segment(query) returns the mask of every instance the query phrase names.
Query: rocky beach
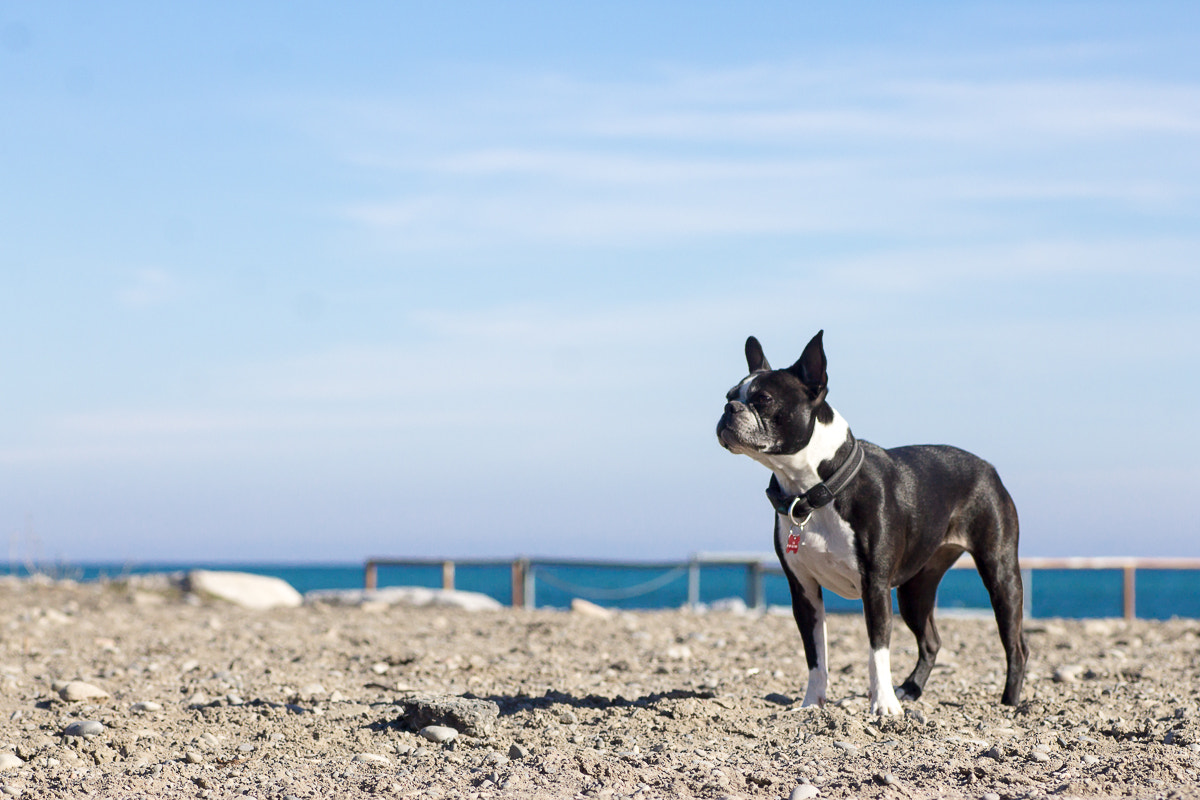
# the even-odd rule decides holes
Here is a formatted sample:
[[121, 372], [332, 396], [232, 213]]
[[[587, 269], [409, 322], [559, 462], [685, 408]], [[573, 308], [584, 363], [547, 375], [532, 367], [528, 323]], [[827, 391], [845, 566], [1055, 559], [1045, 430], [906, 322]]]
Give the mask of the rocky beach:
[[[940, 661], [921, 700], [906, 703], [903, 717], [877, 718], [867, 715], [866, 637], [860, 617], [840, 614], [830, 618], [831, 703], [823, 708], [801, 708], [806, 671], [800, 640], [789, 615], [732, 610], [611, 612], [582, 603], [576, 610], [466, 609], [403, 596], [311, 598], [297, 607], [249, 609], [194, 590], [171, 576], [84, 583], [42, 579], [0, 580], [0, 792], [9, 797], [302, 798], [877, 798], [1200, 797], [1200, 621], [1034, 620], [1027, 625], [1032, 656], [1021, 706], [1001, 707], [1003, 660], [993, 620], [943, 617]], [[892, 646], [895, 683], [904, 677], [915, 656], [912, 637], [897, 619]]]

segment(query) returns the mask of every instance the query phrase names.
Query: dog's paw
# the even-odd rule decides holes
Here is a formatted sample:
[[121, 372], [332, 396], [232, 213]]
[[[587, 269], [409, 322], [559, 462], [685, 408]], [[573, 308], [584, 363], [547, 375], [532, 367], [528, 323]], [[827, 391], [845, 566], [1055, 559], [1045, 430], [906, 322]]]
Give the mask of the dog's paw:
[[902, 701], [911, 701], [919, 699], [923, 691], [914, 684], [906, 683], [896, 689], [896, 697]]
[[883, 696], [872, 699], [870, 710], [872, 715], [887, 716], [903, 715], [903, 710], [899, 701], [893, 693], [889, 696]]

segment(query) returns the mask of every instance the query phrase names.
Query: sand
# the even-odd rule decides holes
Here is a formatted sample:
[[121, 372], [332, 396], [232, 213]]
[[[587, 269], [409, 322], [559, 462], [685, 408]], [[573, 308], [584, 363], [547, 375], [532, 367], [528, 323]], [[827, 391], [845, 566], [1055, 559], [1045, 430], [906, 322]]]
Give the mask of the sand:
[[[1200, 621], [1037, 620], [1028, 625], [1032, 656], [1022, 706], [999, 706], [1004, 664], [992, 621], [946, 617], [940, 662], [921, 700], [907, 703], [904, 717], [874, 718], [867, 714], [866, 642], [861, 618], [847, 614], [830, 619], [831, 703], [823, 708], [800, 708], [806, 672], [794, 623], [784, 614], [660, 611], [600, 615], [561, 611], [466, 611], [371, 604], [351, 608], [319, 604], [256, 612], [187, 595], [165, 580], [144, 579], [132, 584], [0, 580], [0, 792], [23, 797], [301, 798], [334, 797], [511, 798], [831, 798], [1200, 797]], [[441, 731], [450, 741], [433, 742], [413, 730], [428, 723], [413, 707], [445, 701], [480, 712], [474, 734]], [[912, 636], [898, 623], [892, 645], [896, 683], [914, 659]]]

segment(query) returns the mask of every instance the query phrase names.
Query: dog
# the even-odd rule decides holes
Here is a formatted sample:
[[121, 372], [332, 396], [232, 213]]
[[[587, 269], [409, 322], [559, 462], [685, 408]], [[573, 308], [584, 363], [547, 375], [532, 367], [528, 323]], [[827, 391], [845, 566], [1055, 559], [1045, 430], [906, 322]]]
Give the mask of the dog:
[[[775, 513], [774, 546], [789, 585], [793, 614], [803, 641], [809, 671], [803, 706], [825, 705], [829, 684], [823, 587], [847, 598], [862, 598], [870, 651], [869, 670], [870, 714], [902, 714], [901, 699], [912, 700], [921, 696], [941, 644], [933, 613], [941, 577], [965, 551], [971, 553], [991, 600], [1008, 664], [1002, 703], [1013, 707], [1020, 701], [1028, 649], [1022, 628], [1023, 592], [1018, 557], [1018, 517], [1014, 503], [991, 464], [961, 449], [943, 445], [918, 445], [884, 449], [854, 436], [845, 420], [827, 403], [827, 362], [820, 330], [791, 367], [773, 371], [754, 336], [746, 340], [745, 351], [749, 374], [730, 390], [716, 433], [720, 444], [734, 454], [746, 454], [773, 472], [767, 492]], [[917, 639], [918, 657], [914, 670], [897, 690], [892, 687], [890, 666], [891, 588], [896, 587], [900, 615]]]

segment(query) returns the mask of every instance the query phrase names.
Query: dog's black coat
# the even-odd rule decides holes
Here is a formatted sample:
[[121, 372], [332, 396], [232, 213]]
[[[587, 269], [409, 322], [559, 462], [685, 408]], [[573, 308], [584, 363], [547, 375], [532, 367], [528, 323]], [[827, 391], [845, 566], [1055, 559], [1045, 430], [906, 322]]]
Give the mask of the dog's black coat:
[[[972, 554], [993, 606], [1007, 660], [1007, 678], [1001, 702], [1015, 706], [1021, 695], [1027, 651], [1022, 629], [1023, 593], [1017, 556], [1018, 516], [1013, 502], [992, 465], [963, 450], [945, 445], [920, 445], [885, 449], [858, 439], [865, 456], [860, 470], [835, 497], [832, 508], [853, 532], [853, 542], [871, 651], [889, 646], [892, 612], [890, 589], [896, 587], [901, 616], [916, 637], [919, 653], [916, 666], [899, 689], [908, 698], [920, 697], [941, 643], [933, 616], [937, 587], [942, 577], [964, 551]], [[753, 456], [781, 476], [778, 466], [810, 445], [818, 425], [830, 426], [836, 415], [826, 401], [827, 373], [821, 333], [816, 334], [797, 363], [784, 370], [771, 370], [755, 338], [748, 339], [745, 350], [751, 374], [732, 390], [716, 433], [724, 447]], [[789, 582], [794, 615], [804, 643], [810, 672], [817, 667], [816, 629], [823, 614], [820, 586], [796, 573], [796, 560], [785, 557], [783, 529], [776, 527], [775, 547]], [[856, 441], [847, 428], [845, 441], [823, 457], [816, 470], [821, 481], [827, 480], [850, 454]], [[776, 514], [776, 525], [786, 529], [793, 524], [785, 514]]]

